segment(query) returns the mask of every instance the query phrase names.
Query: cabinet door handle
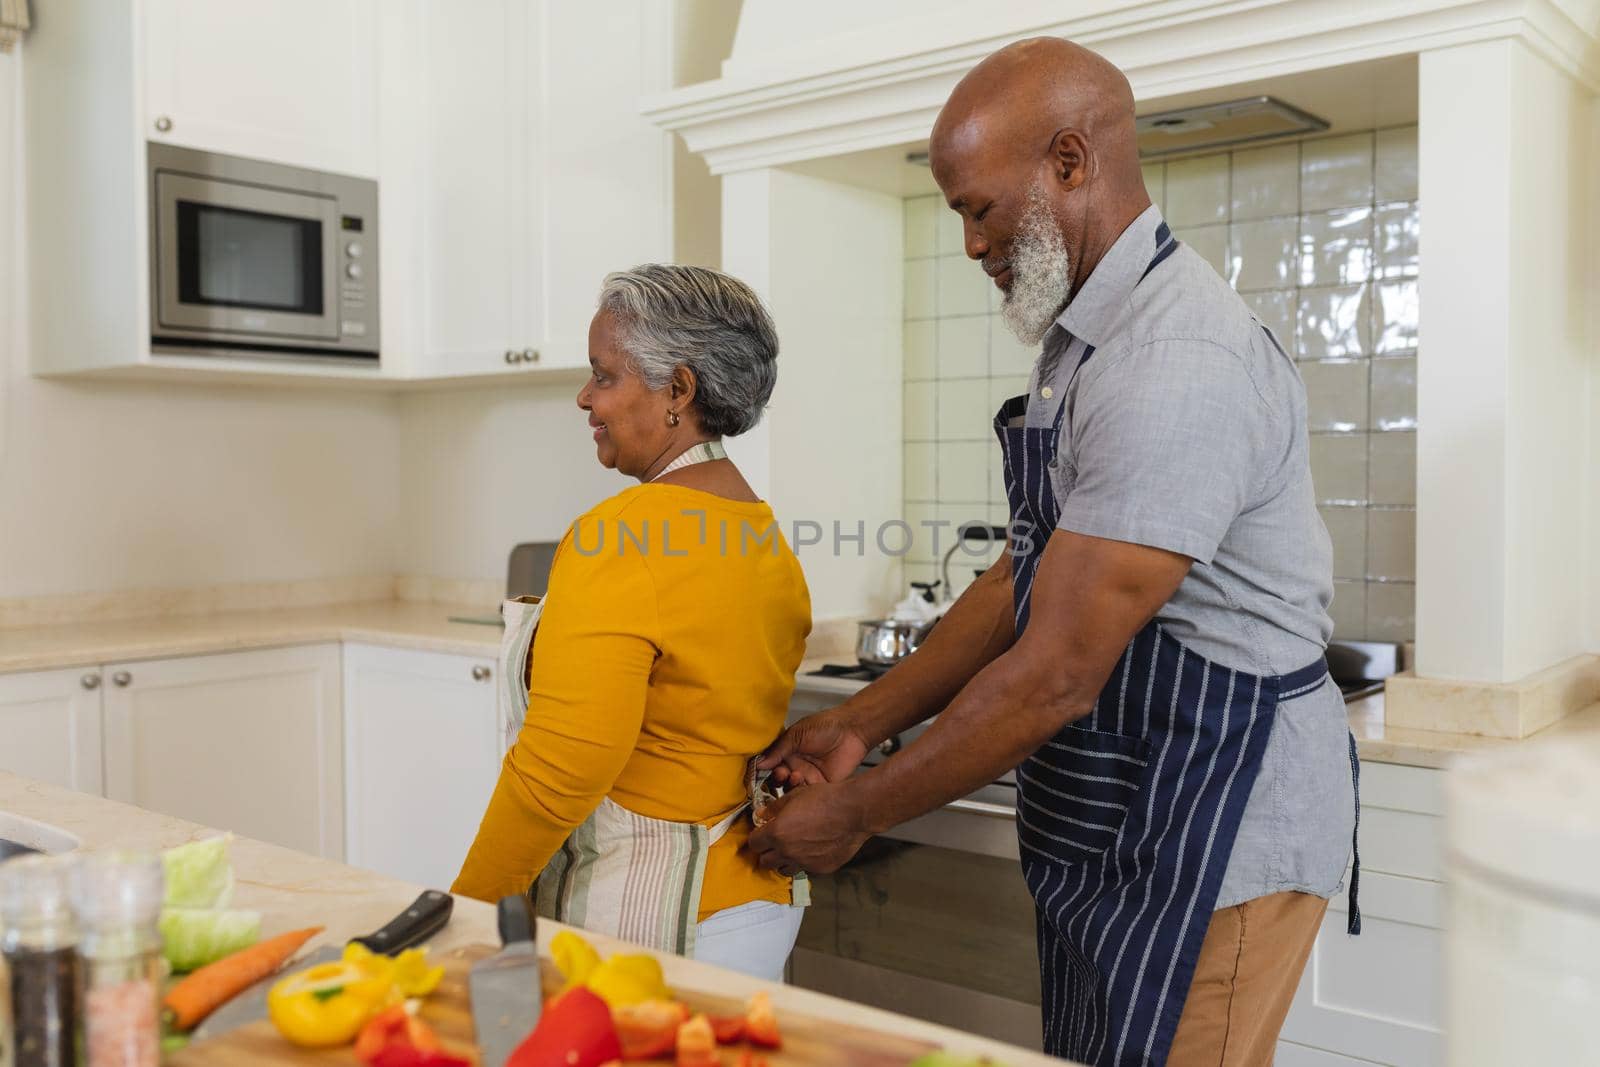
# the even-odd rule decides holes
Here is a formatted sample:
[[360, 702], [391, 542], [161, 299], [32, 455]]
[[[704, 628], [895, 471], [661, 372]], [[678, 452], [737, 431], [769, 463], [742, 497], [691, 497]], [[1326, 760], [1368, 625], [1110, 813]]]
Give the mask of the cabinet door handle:
[[170, 132], [173, 127], [173, 123], [169, 116], [162, 115], [157, 117], [154, 122], [155, 129], [159, 132], [165, 133]]
[[536, 349], [530, 348], [525, 348], [520, 355], [523, 362], [536, 363], [539, 359], [539, 353]]
[[120, 688], [128, 686], [132, 680], [131, 674], [127, 671], [117, 671], [112, 676], [112, 681], [114, 685]]
[[483, 681], [488, 680], [491, 676], [492, 672], [490, 667], [482, 665], [475, 665], [472, 670], [472, 678], [476, 681]]
[[83, 675], [80, 679], [81, 686], [86, 690], [96, 690], [101, 684], [102, 680], [101, 675], [97, 672], [91, 672]]
[[519, 361], [520, 357], [516, 350], [509, 349], [504, 352], [504, 361], [509, 365], [513, 365]]

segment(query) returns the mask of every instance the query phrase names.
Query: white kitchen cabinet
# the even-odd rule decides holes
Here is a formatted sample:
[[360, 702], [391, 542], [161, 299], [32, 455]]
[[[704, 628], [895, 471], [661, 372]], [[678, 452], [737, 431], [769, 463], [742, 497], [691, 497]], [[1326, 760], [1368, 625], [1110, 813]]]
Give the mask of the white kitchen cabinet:
[[[601, 283], [607, 273], [672, 258], [672, 136], [639, 115], [643, 95], [671, 88], [671, 4], [648, 0], [572, 4], [559, 0], [540, 0], [544, 20], [539, 85], [543, 139], [535, 143], [541, 157], [537, 170], [544, 175], [541, 244], [545, 261], [543, 359], [550, 366], [587, 366], [587, 333]], [[599, 47], [572, 42], [604, 42]]]
[[380, 194], [385, 231], [382, 259], [384, 357], [410, 378], [450, 378], [587, 366], [587, 331], [601, 280], [607, 272], [671, 257], [671, 137], [639, 116], [640, 98], [670, 85], [671, 5], [642, 0], [579, 5], [555, 0], [486, 0], [462, 6], [412, 0], [385, 5], [380, 14], [382, 116]]
[[96, 666], [79, 669], [52, 670], [0, 675], [0, 769], [76, 790], [96, 794], [102, 792], [100, 671]]
[[217, 3], [213, 0], [144, 0], [145, 137], [198, 149], [371, 178], [377, 177], [377, 0], [279, 0], [264, 4]]
[[472, 842], [497, 779], [503, 747], [498, 722], [492, 658], [346, 644], [344, 654], [347, 862], [429, 887], [448, 889]]
[[[424, 0], [294, 0], [252, 5], [196, 0], [54, 0], [28, 38], [24, 77], [26, 216], [44, 239], [28, 242], [30, 354], [34, 374], [358, 384], [376, 388], [556, 371], [572, 378], [587, 365], [587, 328], [604, 274], [672, 255], [672, 136], [639, 115], [642, 97], [671, 86], [674, 2], [638, 0], [589, 4], [552, 0], [480, 0], [456, 5]], [[153, 351], [150, 318], [151, 236], [146, 144], [149, 140], [378, 179], [381, 370], [328, 361]]]
[[340, 645], [328, 644], [106, 665], [103, 690], [105, 789], [107, 797], [334, 860], [344, 858]]
[[1281, 1067], [1341, 1067], [1376, 1063], [1420, 1067], [1442, 1063], [1442, 911], [1443, 771], [1378, 763], [1362, 764], [1361, 887], [1362, 935], [1347, 936], [1347, 898], [1341, 893], [1332, 900], [1283, 1030], [1275, 1061]]
[[385, 282], [382, 329], [388, 354], [417, 376], [466, 376], [538, 366], [533, 358], [542, 334], [541, 257], [535, 212], [541, 197], [532, 151], [537, 120], [534, 65], [540, 53], [535, 5], [524, 0], [481, 0], [459, 6], [404, 0], [387, 5], [382, 13], [384, 54], [380, 202], [385, 231], [381, 268]]

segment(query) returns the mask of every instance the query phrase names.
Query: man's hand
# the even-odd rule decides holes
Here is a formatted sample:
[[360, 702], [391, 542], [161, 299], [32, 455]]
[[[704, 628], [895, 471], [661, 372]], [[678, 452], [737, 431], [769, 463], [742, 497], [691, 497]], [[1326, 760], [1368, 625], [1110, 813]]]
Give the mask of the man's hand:
[[761, 867], [774, 869], [791, 876], [800, 870], [821, 874], [831, 873], [850, 860], [871, 835], [863, 828], [865, 821], [854, 791], [848, 782], [821, 782], [786, 794], [769, 807], [770, 817], [752, 833], [745, 846]]
[[758, 770], [771, 770], [774, 783], [787, 787], [843, 781], [853, 773], [867, 753], [869, 745], [859, 732], [846, 708], [842, 706], [806, 717], [787, 729], [765, 752], [756, 765]]

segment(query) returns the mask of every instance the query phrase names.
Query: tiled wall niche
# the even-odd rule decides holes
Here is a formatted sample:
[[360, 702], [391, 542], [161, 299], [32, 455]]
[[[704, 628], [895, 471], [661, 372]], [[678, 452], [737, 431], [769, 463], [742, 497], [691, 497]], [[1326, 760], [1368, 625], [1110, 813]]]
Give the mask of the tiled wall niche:
[[[1321, 511], [1335, 543], [1335, 635], [1344, 639], [1411, 640], [1414, 632], [1417, 277], [1418, 236], [1416, 130], [1413, 125], [1212, 154], [1145, 166], [1146, 186], [1176, 233], [1225, 277], [1296, 358], [1307, 386], [1313, 474]], [[1003, 399], [1024, 391], [1035, 353], [1016, 342], [998, 316], [998, 291], [963, 253], [960, 221], [935, 195], [905, 201], [905, 508], [913, 530], [926, 520], [1004, 522], [1004, 492], [990, 418]], [[907, 559], [908, 580], [932, 580], [939, 556], [926, 536], [917, 538]], [[951, 570], [970, 579], [972, 567], [984, 563], [958, 554]]]

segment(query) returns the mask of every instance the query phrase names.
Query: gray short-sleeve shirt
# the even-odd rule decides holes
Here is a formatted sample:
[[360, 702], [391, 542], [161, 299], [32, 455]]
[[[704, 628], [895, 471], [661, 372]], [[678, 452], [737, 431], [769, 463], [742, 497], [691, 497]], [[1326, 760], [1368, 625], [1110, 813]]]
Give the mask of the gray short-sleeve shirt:
[[[1315, 505], [1310, 473], [1304, 385], [1293, 362], [1232, 289], [1186, 245], [1150, 268], [1164, 224], [1153, 206], [1131, 224], [1090, 275], [1052, 329], [1031, 379], [1027, 425], [1048, 427], [1065, 404], [1052, 477], [1064, 531], [1164, 548], [1194, 558], [1195, 565], [1157, 618], [1174, 637], [1215, 662], [1259, 674], [1286, 674], [1320, 657], [1331, 634], [1331, 542]], [[1349, 851], [1354, 808], [1345, 709], [1337, 689], [1330, 684], [1280, 707], [1264, 765], [1250, 797], [1217, 904], [1221, 908], [1287, 889], [1330, 895], [1338, 888]]]

